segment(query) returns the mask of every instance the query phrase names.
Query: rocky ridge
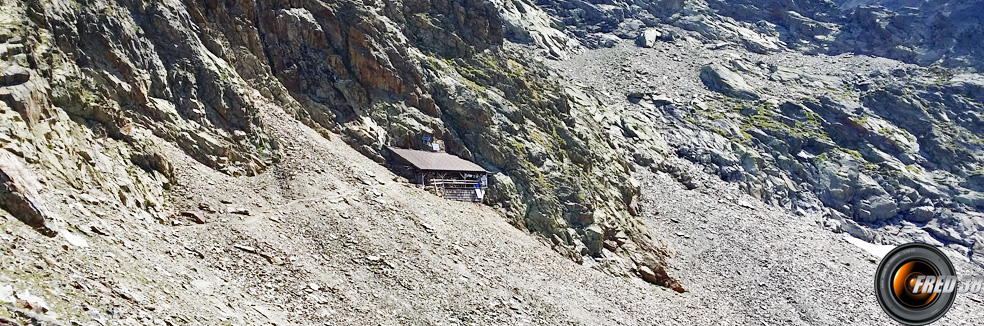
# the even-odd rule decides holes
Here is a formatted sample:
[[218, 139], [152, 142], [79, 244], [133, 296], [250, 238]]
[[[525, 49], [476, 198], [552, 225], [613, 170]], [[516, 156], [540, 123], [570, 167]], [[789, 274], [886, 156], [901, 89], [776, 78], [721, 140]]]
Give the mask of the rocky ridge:
[[978, 14], [984, 4], [978, 1], [840, 1], [820, 0], [798, 1], [730, 1], [708, 0], [601, 1], [557, 0], [540, 2], [541, 6], [561, 23], [563, 30], [588, 48], [611, 47], [617, 39], [634, 39], [648, 29], [659, 30], [665, 41], [685, 35], [706, 41], [735, 43], [753, 52], [764, 54], [790, 50], [811, 54], [822, 53], [832, 55], [847, 53], [867, 54], [922, 65], [940, 64], [947, 67], [981, 69], [980, 30], [984, 23]]

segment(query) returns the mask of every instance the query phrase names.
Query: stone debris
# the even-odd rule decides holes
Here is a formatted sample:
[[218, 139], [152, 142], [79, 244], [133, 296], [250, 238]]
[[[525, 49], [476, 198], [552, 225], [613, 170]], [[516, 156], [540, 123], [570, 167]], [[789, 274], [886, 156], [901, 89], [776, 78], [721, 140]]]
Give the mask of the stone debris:
[[259, 253], [259, 250], [255, 248], [247, 246], [241, 245], [234, 245], [234, 248], [250, 253], [257, 254], [255, 253]]
[[263, 252], [262, 252], [260, 253], [259, 253], [261, 257], [265, 258], [270, 264], [277, 265], [283, 265], [284, 261], [280, 258], [274, 255]]
[[93, 224], [94, 225], [90, 225], [89, 229], [93, 232], [99, 235], [106, 236], [110, 236], [110, 232], [104, 227], [99, 225]]
[[32, 295], [27, 291], [19, 291], [14, 294], [16, 300], [14, 303], [16, 306], [30, 310], [36, 313], [45, 313], [49, 311], [49, 307], [43, 298], [33, 295]]
[[201, 214], [197, 212], [187, 211], [181, 211], [181, 216], [187, 217], [192, 221], [195, 223], [199, 224], [203, 224], [207, 223], [207, 221]]

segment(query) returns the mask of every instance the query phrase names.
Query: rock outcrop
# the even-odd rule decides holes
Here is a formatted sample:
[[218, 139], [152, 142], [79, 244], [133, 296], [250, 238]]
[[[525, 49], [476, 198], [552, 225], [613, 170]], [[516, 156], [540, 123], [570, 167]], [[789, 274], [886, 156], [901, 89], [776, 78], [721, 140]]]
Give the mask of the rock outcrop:
[[4, 210], [8, 211], [26, 224], [36, 228], [44, 228], [46, 219], [51, 219], [51, 214], [39, 196], [38, 191], [41, 187], [31, 172], [12, 154], [6, 151], [0, 151], [0, 204]]
[[757, 100], [759, 97], [751, 86], [741, 76], [727, 68], [717, 64], [703, 66], [700, 71], [700, 80], [710, 89], [716, 91], [737, 99], [748, 100]]

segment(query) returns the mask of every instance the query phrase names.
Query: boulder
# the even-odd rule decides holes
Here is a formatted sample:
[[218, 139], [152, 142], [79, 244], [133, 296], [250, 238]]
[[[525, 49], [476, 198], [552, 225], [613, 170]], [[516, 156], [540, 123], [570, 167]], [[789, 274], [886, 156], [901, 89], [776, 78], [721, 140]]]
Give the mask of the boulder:
[[719, 64], [711, 64], [702, 67], [700, 73], [700, 79], [709, 89], [737, 99], [752, 100], [758, 100], [760, 97], [749, 84], [745, 81], [743, 77], [727, 68]]
[[972, 207], [979, 208], [984, 208], [984, 195], [978, 192], [971, 192], [969, 193], [961, 194], [954, 197], [955, 201]]
[[640, 266], [638, 270], [639, 273], [642, 278], [648, 282], [653, 283], [657, 283], [657, 278], [655, 273], [649, 267], [645, 266]]
[[202, 215], [196, 212], [190, 211], [184, 211], [180, 213], [180, 215], [188, 218], [193, 222], [194, 222], [198, 224], [205, 224], [207, 221]]
[[622, 120], [622, 128], [625, 136], [631, 138], [637, 138], [641, 140], [649, 140], [658, 138], [659, 136], [657, 132], [653, 130], [647, 122], [643, 121], [636, 117], [632, 116], [625, 116]]
[[827, 39], [822, 37], [818, 38], [817, 36], [824, 36], [836, 33], [840, 29], [834, 24], [821, 22], [804, 16], [794, 11], [787, 11], [781, 15], [790, 33], [795, 34], [797, 37], [805, 39], [811, 39], [819, 41], [826, 41]]
[[926, 222], [932, 219], [935, 215], [935, 208], [932, 206], [922, 206], [913, 208], [906, 214], [905, 218], [910, 221], [917, 222]]
[[16, 65], [5, 67], [0, 67], [0, 86], [9, 86], [22, 84], [27, 82], [30, 78], [31, 74], [30, 70], [24, 68]]
[[846, 159], [840, 159], [836, 160], [818, 160], [817, 165], [820, 174], [818, 180], [819, 187], [822, 191], [821, 200], [829, 207], [839, 207], [845, 205], [854, 195], [857, 190], [855, 186], [858, 179], [858, 170], [857, 163]]
[[655, 29], [647, 29], [640, 33], [636, 39], [636, 45], [640, 47], [649, 48], [654, 47], [657, 41], [662, 37], [662, 33]]
[[592, 256], [596, 256], [600, 254], [602, 250], [604, 242], [604, 231], [598, 224], [592, 224], [584, 228], [584, 235], [585, 237], [584, 242], [589, 251]]
[[964, 246], [971, 247], [974, 243], [974, 236], [978, 232], [977, 225], [981, 225], [981, 220], [980, 215], [975, 213], [971, 214], [958, 212], [954, 212], [948, 209], [942, 209], [938, 211], [937, 218], [927, 223], [923, 229], [937, 238], [947, 241], [957, 243]]
[[37, 191], [41, 188], [30, 170], [22, 164], [16, 156], [5, 150], [0, 150], [0, 206], [14, 216], [26, 224], [36, 228], [43, 228], [50, 215], [45, 205], [41, 200]]
[[630, 101], [634, 101], [637, 102], [642, 99], [649, 95], [648, 94], [644, 92], [638, 91], [632, 91], [628, 93], [627, 92], [627, 97]]
[[828, 220], [824, 223], [834, 231], [846, 233], [854, 237], [865, 241], [872, 242], [875, 240], [876, 236], [872, 231], [860, 225], [855, 221], [850, 219], [845, 215], [833, 209], [827, 209]]
[[654, 105], [659, 106], [663, 106], [667, 105], [674, 104], [675, 101], [670, 97], [665, 95], [656, 95], [655, 97], [654, 95], [652, 101]]
[[567, 56], [570, 47], [578, 45], [578, 41], [572, 40], [569, 36], [552, 26], [552, 18], [533, 2], [534, 1], [504, 1], [500, 10], [505, 37], [517, 43], [531, 44], [546, 51], [550, 56], [562, 58]]
[[639, 275], [646, 281], [658, 285], [667, 287], [679, 293], [687, 292], [677, 281], [676, 281], [668, 277], [665, 271], [662, 267], [655, 265], [651, 267], [642, 265], [638, 268]]

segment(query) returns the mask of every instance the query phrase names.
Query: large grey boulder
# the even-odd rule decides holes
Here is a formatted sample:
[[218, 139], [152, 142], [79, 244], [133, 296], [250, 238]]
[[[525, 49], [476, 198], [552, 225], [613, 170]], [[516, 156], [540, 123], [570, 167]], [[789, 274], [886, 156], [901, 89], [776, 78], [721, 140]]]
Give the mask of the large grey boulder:
[[719, 64], [706, 65], [701, 68], [700, 75], [701, 82], [710, 89], [734, 98], [748, 100], [756, 100], [760, 98], [758, 94], [754, 91], [754, 88], [747, 83], [742, 76]]
[[530, 44], [547, 51], [550, 56], [561, 58], [567, 56], [570, 49], [579, 46], [578, 40], [573, 40], [565, 34], [553, 26], [553, 19], [532, 1], [528, 0], [521, 0], [517, 1], [505, 1], [501, 3], [502, 7], [500, 12], [502, 19], [505, 37], [514, 42]]
[[640, 33], [636, 39], [636, 45], [640, 47], [650, 48], [654, 47], [657, 41], [662, 37], [662, 33], [655, 29], [647, 29]]
[[954, 197], [955, 201], [969, 206], [971, 207], [980, 208], [984, 207], [984, 194], [977, 192], [971, 192], [969, 193], [961, 194]]
[[935, 215], [935, 208], [932, 206], [919, 206], [921, 207], [916, 207], [910, 210], [908, 214], [906, 214], [905, 218], [910, 221], [917, 222], [926, 222], [932, 219]]

